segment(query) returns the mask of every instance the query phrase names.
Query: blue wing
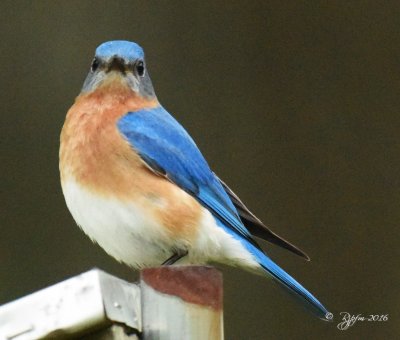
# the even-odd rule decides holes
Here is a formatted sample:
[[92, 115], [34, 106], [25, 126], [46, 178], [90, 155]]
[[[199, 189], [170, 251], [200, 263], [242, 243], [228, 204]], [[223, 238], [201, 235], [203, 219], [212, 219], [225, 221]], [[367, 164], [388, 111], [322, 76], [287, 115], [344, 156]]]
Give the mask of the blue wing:
[[117, 124], [119, 130], [150, 168], [157, 173], [166, 177], [195, 198], [204, 206], [209, 209], [216, 219], [219, 226], [243, 242], [244, 246], [257, 258], [261, 266], [273, 277], [297, 296], [321, 318], [326, 319], [328, 312], [313, 295], [265, 255], [242, 223], [235, 207], [220, 181], [210, 169], [207, 163], [192, 139], [179, 123], [162, 107], [143, 110], [128, 113], [119, 120]]
[[190, 136], [176, 120], [162, 107], [158, 107], [128, 113], [119, 120], [117, 125], [119, 130], [147, 164], [155, 171], [163, 175], [195, 198], [209, 210], [235, 233], [241, 236], [258, 248], [259, 247], [242, 223], [234, 206], [218, 179], [210, 169], [206, 161]]

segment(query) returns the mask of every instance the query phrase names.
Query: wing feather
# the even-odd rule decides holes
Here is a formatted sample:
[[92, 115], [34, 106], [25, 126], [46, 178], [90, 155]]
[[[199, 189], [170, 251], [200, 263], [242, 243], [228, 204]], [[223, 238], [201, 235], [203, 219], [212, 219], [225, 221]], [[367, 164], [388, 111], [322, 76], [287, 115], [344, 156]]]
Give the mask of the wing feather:
[[228, 227], [231, 231], [240, 236], [261, 250], [251, 234], [242, 223], [234, 205], [218, 179], [210, 169], [207, 163], [192, 139], [179, 123], [161, 107], [149, 109], [126, 113], [117, 123], [118, 128], [121, 133], [138, 153], [147, 166], [155, 173], [168, 179], [190, 194], [204, 206], [210, 210], [212, 214]]
[[219, 180], [236, 208], [243, 223], [252, 234], [269, 242], [275, 244], [292, 252], [302, 257], [308, 261], [311, 259], [306, 253], [296, 246], [275, 233], [262, 223], [262, 221], [255, 216], [245, 205], [235, 193], [220, 179]]

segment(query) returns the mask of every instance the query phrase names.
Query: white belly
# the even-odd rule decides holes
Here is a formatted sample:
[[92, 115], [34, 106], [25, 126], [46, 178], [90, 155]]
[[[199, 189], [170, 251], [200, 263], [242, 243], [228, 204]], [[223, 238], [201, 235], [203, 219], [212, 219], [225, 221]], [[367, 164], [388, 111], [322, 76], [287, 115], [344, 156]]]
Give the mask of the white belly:
[[133, 203], [127, 203], [115, 199], [98, 196], [83, 188], [73, 180], [65, 180], [62, 186], [67, 205], [76, 222], [89, 237], [98, 244], [110, 255], [118, 260], [136, 268], [158, 266], [170, 257], [176, 249], [185, 249], [190, 253], [178, 263], [204, 263], [212, 261], [254, 268], [258, 266], [252, 255], [244, 248], [242, 244], [217, 225], [209, 210], [203, 209], [199, 230], [196, 240], [188, 244], [187, 240], [181, 240], [173, 238], [167, 233], [165, 228], [153, 217], [146, 214]]

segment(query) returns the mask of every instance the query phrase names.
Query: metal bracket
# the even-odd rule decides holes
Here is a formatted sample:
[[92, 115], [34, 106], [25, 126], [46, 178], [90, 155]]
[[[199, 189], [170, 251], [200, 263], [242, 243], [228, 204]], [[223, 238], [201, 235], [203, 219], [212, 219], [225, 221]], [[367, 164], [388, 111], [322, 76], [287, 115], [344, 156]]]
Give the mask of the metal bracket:
[[57, 336], [76, 336], [91, 329], [97, 329], [107, 327], [114, 323], [121, 324], [138, 332], [142, 331], [141, 314], [140, 290], [138, 286], [117, 278], [98, 269], [94, 269], [87, 272], [6, 304], [0, 307], [0, 340], [29, 340], [45, 338], [53, 338]]

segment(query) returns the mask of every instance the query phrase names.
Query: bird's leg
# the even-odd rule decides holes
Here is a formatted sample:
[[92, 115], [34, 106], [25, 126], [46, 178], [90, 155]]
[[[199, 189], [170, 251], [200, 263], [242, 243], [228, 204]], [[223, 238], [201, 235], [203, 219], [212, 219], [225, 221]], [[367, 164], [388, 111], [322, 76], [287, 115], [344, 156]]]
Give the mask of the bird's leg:
[[165, 266], [172, 265], [182, 258], [188, 254], [188, 251], [186, 250], [176, 250], [178, 251], [174, 252], [172, 256], [162, 263], [162, 266]]

